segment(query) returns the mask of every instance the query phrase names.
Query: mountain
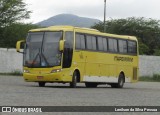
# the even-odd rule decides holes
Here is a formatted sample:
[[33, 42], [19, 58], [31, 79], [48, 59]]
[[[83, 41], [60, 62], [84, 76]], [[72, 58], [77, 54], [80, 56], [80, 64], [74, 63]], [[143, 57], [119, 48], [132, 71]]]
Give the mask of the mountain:
[[61, 25], [68, 25], [80, 27], [90, 27], [94, 25], [94, 24], [99, 22], [101, 21], [97, 19], [93, 19], [84, 17], [80, 17], [75, 15], [69, 14], [60, 14], [58, 15], [57, 15], [43, 21], [36, 23], [38, 25], [48, 27], [48, 26]]

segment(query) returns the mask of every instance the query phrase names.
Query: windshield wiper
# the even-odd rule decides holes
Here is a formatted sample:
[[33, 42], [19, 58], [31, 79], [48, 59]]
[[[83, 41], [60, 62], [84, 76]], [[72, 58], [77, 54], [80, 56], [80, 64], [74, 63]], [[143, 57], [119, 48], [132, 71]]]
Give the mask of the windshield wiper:
[[41, 55], [42, 57], [43, 55], [43, 58], [47, 65], [50, 66], [46, 58], [42, 52]]
[[40, 56], [40, 48], [34, 59], [31, 65], [32, 68], [33, 66], [33, 65], [38, 56]]

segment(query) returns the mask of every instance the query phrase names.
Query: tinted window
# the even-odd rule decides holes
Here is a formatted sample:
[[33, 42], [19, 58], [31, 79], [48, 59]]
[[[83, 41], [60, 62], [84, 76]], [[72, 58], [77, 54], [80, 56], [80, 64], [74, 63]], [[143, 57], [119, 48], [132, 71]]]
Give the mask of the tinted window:
[[85, 37], [87, 38], [86, 41], [87, 45], [87, 49], [92, 50], [92, 37], [90, 36]]
[[117, 52], [117, 41], [118, 40], [114, 39], [109, 38], [108, 40], [109, 46], [109, 51], [112, 52]]
[[92, 50], [96, 50], [97, 48], [96, 41], [96, 37], [94, 36], [92, 36]]
[[27, 40], [27, 42], [42, 42], [43, 36], [44, 33], [42, 32], [37, 32], [33, 33], [29, 33]]
[[103, 47], [104, 51], [107, 51], [107, 39], [106, 38], [102, 38], [103, 43]]
[[98, 50], [103, 51], [103, 42], [102, 37], [98, 37], [97, 41], [98, 43], [97, 42], [98, 46]]
[[137, 52], [137, 46], [135, 41], [128, 41], [128, 53], [131, 53], [136, 54]]
[[76, 49], [85, 49], [85, 39], [84, 35], [80, 34], [76, 34]]
[[97, 50], [97, 46], [96, 37], [95, 36], [87, 35], [86, 37], [87, 49], [92, 50]]
[[61, 52], [59, 50], [59, 42], [61, 38], [62, 40], [62, 34], [63, 36], [62, 32], [45, 32], [44, 36], [43, 45], [42, 53], [41, 58], [41, 66], [45, 66], [48, 65], [53, 67], [54, 66], [62, 64], [60, 63], [61, 61]]
[[98, 50], [103, 51], [107, 51], [107, 39], [102, 37], [98, 37], [97, 41], [98, 43]]
[[59, 50], [59, 42], [62, 37], [63, 33], [61, 32], [36, 32], [32, 33], [29, 33], [27, 40], [26, 45], [24, 52], [24, 66], [31, 67], [51, 67], [56, 66], [61, 64], [61, 52]]
[[65, 32], [65, 41], [64, 48], [63, 63], [63, 68], [67, 68], [71, 66], [72, 61], [73, 47], [73, 32]]
[[127, 53], [127, 41], [125, 40], [118, 40], [119, 52], [122, 53]]
[[81, 39], [79, 34], [76, 34], [76, 38], [75, 43], [76, 47], [75, 45], [76, 49], [80, 49], [81, 47]]
[[84, 35], [80, 35], [81, 41], [81, 49], [85, 49], [86, 45], [85, 47], [85, 39]]
[[65, 47], [68, 48], [73, 48], [73, 32], [66, 32], [65, 35]]

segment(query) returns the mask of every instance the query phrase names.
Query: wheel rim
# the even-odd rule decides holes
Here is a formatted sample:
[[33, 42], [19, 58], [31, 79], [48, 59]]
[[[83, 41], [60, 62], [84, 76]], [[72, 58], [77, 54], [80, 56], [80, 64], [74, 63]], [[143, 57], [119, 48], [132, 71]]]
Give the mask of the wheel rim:
[[77, 74], [75, 72], [73, 75], [72, 82], [70, 83], [70, 87], [75, 88], [77, 84]]
[[123, 86], [124, 82], [123, 78], [121, 78], [120, 82], [120, 86]]
[[74, 75], [74, 81], [75, 79], [74, 83], [76, 87], [77, 81], [77, 74]]

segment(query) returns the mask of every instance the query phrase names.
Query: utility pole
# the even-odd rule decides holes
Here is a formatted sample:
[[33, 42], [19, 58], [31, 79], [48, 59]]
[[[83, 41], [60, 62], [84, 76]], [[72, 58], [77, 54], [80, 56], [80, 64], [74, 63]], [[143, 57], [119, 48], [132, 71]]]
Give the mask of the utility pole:
[[106, 32], [106, 0], [104, 0], [104, 32]]

